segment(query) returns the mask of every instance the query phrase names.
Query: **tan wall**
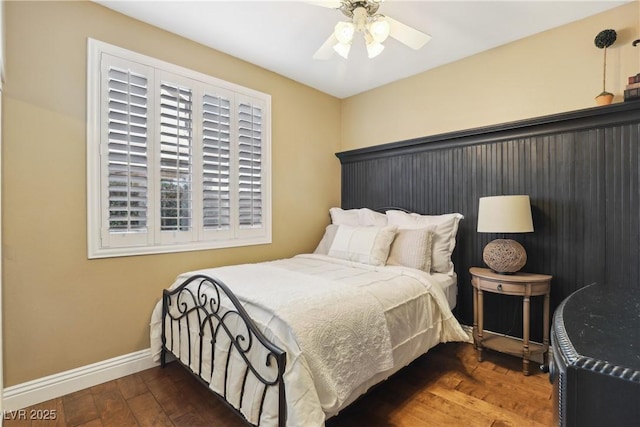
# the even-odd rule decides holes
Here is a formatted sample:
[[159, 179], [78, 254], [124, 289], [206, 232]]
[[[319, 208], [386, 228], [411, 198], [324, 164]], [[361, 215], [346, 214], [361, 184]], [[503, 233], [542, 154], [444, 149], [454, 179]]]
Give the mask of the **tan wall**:
[[[265, 260], [312, 250], [322, 234], [330, 206], [339, 204], [339, 163], [333, 154], [339, 149], [340, 100], [265, 70], [87, 2], [7, 2], [5, 11], [7, 32], [6, 59], [7, 78], [4, 93], [3, 202], [5, 387], [149, 347], [148, 324], [151, 311], [162, 290], [181, 272], [209, 266]], [[246, 86], [272, 95], [273, 219], [273, 244], [243, 248], [109, 259], [87, 260], [86, 235], [86, 118], [86, 47], [88, 36]]]
[[[609, 51], [607, 89], [620, 97], [627, 76], [640, 72], [640, 48], [632, 49], [629, 43], [640, 35], [639, 2], [478, 55], [348, 99], [340, 101], [262, 69], [130, 19], [91, 3], [58, 2], [9, 2], [5, 5], [7, 37], [3, 122], [3, 257], [5, 368], [5, 387], [149, 347], [147, 320], [161, 289], [170, 283], [178, 272], [202, 267], [282, 257], [313, 249], [327, 220], [327, 208], [339, 203], [339, 165], [333, 154], [337, 151], [594, 106], [593, 97], [600, 92], [602, 52], [593, 46], [593, 38], [601, 29], [616, 28], [620, 40]], [[246, 248], [97, 260], [86, 260], [85, 131], [86, 37], [92, 37], [272, 94], [273, 128], [273, 245]]]
[[640, 36], [640, 2], [634, 2], [574, 23], [517, 41], [344, 100], [342, 104], [342, 116], [341, 149], [345, 150], [506, 122], [596, 106], [594, 97], [602, 91], [603, 51], [595, 47], [594, 38], [602, 29], [613, 28], [618, 32], [618, 40], [607, 52], [607, 76], [606, 89], [616, 95], [613, 102], [622, 102], [623, 90], [629, 76], [640, 72], [640, 48], [633, 48], [631, 42]]

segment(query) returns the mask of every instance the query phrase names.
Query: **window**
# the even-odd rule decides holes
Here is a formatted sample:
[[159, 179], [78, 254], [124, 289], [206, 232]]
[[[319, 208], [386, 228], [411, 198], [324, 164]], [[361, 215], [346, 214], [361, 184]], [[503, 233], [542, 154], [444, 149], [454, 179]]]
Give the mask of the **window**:
[[90, 39], [88, 46], [88, 122], [87, 126], [88, 250], [90, 258], [172, 252], [271, 243], [270, 150], [270, 96], [171, 64]]

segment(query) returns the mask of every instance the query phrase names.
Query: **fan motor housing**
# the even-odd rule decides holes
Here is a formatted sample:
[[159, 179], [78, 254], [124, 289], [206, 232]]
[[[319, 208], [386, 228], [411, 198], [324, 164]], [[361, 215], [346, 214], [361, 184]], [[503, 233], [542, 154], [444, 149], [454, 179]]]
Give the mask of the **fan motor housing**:
[[376, 13], [379, 7], [380, 3], [379, 1], [369, 0], [359, 0], [353, 1], [347, 0], [343, 0], [341, 5], [339, 9], [341, 10], [343, 14], [350, 18], [353, 18], [354, 11], [359, 8], [363, 8], [366, 10], [368, 17]]

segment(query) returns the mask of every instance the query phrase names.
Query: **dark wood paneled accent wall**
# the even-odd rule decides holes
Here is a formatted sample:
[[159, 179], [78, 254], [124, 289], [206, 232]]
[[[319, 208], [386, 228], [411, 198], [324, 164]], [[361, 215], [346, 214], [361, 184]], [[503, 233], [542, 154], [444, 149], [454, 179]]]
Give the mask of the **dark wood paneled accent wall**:
[[[535, 233], [508, 236], [522, 242], [529, 254], [524, 271], [553, 274], [551, 301], [553, 309], [573, 291], [594, 282], [632, 287], [640, 287], [640, 102], [628, 102], [498, 125], [415, 139], [337, 153], [342, 165], [342, 208], [398, 206], [423, 214], [462, 213], [465, 217], [460, 225], [454, 259], [459, 280], [459, 290], [456, 314], [463, 324], [472, 325], [472, 293], [468, 271], [470, 266], [482, 266], [482, 248], [497, 235], [476, 233], [478, 198], [485, 196], [508, 194], [528, 194], [531, 199]], [[521, 303], [514, 297], [493, 296], [485, 298], [485, 325], [487, 329], [521, 337]], [[532, 306], [532, 324], [541, 324], [541, 301], [534, 300]], [[541, 331], [533, 328], [532, 339], [541, 340]]]

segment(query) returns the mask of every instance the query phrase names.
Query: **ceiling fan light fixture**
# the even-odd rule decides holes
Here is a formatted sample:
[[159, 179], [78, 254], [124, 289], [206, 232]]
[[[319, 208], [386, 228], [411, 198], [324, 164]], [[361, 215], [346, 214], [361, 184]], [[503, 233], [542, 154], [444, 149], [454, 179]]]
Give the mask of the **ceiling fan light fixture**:
[[337, 23], [334, 29], [334, 33], [336, 37], [341, 44], [349, 44], [352, 42], [355, 32], [355, 27], [353, 23], [349, 22], [342, 21]]
[[369, 25], [369, 32], [375, 41], [379, 43], [383, 43], [388, 37], [390, 33], [390, 26], [384, 17], [380, 17], [375, 20]]
[[351, 43], [338, 43], [333, 46], [334, 51], [347, 60], [349, 53], [351, 47]]
[[390, 37], [415, 50], [419, 49], [430, 40], [431, 36], [385, 15], [377, 13], [382, 0], [337, 0], [333, 2], [321, 2], [327, 7], [336, 8], [351, 20], [338, 22], [330, 36], [314, 54], [312, 58], [326, 60], [333, 56], [334, 51], [344, 58], [347, 58], [356, 33], [362, 33], [366, 44], [368, 57], [373, 58], [379, 55], [384, 49], [383, 43]]

